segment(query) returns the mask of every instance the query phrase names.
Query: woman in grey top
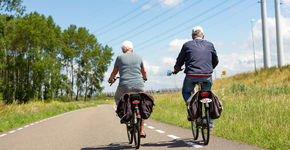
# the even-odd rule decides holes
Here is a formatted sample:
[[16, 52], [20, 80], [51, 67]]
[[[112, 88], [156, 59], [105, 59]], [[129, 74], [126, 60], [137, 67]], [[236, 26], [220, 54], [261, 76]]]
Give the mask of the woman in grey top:
[[[143, 92], [144, 90], [144, 81], [142, 80], [147, 80], [146, 72], [143, 63], [142, 58], [138, 55], [134, 53], [133, 52], [133, 46], [132, 42], [128, 41], [124, 41], [121, 47], [123, 54], [118, 56], [115, 62], [114, 68], [108, 81], [109, 83], [114, 81], [114, 79], [118, 72], [119, 72], [120, 76], [120, 80], [119, 84], [115, 93], [115, 101], [117, 105], [119, 101], [121, 96], [125, 93], [132, 92]], [[141, 131], [141, 137], [145, 137], [144, 128], [144, 120], [142, 120]]]

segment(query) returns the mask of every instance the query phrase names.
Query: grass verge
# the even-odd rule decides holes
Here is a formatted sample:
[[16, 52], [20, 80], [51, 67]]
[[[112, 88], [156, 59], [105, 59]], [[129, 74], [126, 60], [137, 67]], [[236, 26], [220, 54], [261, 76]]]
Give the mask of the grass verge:
[[63, 113], [78, 109], [89, 107], [92, 107], [100, 104], [104, 104], [113, 103], [113, 101], [111, 100], [93, 100], [89, 101], [85, 101], [87, 102], [82, 101], [74, 102], [63, 102], [55, 101], [47, 103], [41, 102], [30, 102], [27, 104], [16, 104], [16, 103], [9, 105], [5, 105], [4, 103], [0, 102], [0, 132], [6, 131], [10, 129], [16, 128], [16, 127], [43, 119]]

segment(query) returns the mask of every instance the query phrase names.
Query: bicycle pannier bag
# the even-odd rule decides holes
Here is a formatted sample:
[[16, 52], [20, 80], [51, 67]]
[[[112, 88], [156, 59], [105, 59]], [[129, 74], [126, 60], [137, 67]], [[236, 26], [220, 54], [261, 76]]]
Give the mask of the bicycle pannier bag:
[[210, 114], [209, 112], [210, 118], [214, 119], [218, 119], [221, 115], [223, 109], [222, 104], [218, 97], [212, 92], [211, 94], [212, 96], [212, 100], [213, 100], [211, 104], [210, 102]]
[[197, 119], [200, 115], [201, 114], [200, 110], [201, 110], [199, 105], [200, 103], [198, 101], [199, 92], [197, 92], [187, 103], [187, 109], [189, 117], [193, 120]]
[[117, 106], [117, 108], [116, 112], [118, 116], [121, 120], [121, 124], [122, 123], [128, 122], [131, 118], [132, 116], [132, 112], [130, 100], [130, 95], [127, 93], [123, 95], [120, 100]]
[[150, 116], [153, 110], [154, 102], [154, 98], [147, 93], [143, 92], [138, 93], [140, 94], [141, 98], [141, 102], [140, 113], [142, 118], [144, 119], [148, 119]]

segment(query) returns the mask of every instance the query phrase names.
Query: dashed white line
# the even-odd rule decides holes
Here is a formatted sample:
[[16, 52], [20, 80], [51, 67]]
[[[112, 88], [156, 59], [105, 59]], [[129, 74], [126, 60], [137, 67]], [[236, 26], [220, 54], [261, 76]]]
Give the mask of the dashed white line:
[[144, 126], [147, 126], [146, 122], [145, 124], [144, 122]]
[[152, 126], [148, 126], [149, 129], [154, 129], [156, 128]]
[[19, 128], [17, 129], [18, 131], [23, 129], [24, 128]]
[[195, 148], [201, 148], [204, 147], [195, 143], [189, 142], [185, 142], [186, 144], [191, 146]]
[[24, 128], [30, 127], [29, 126], [29, 125], [25, 125]]
[[36, 125], [35, 124], [35, 123], [31, 123], [30, 126]]
[[0, 137], [3, 137], [7, 135], [8, 134], [1, 134]]
[[16, 132], [16, 130], [13, 130], [9, 132], [11, 134]]
[[156, 131], [163, 134], [164, 132], [165, 134], [165, 131], [159, 130], [154, 130]]
[[172, 135], [166, 135], [169, 137], [174, 139], [178, 139], [181, 138], [173, 135]]

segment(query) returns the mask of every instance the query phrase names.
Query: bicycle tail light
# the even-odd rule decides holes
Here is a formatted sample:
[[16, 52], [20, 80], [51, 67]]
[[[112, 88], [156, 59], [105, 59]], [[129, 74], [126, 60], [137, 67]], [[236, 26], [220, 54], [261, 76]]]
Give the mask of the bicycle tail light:
[[199, 95], [201, 95], [201, 97], [208, 97], [209, 96], [209, 92], [203, 92]]

